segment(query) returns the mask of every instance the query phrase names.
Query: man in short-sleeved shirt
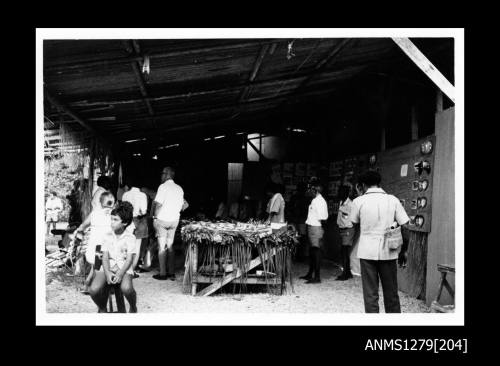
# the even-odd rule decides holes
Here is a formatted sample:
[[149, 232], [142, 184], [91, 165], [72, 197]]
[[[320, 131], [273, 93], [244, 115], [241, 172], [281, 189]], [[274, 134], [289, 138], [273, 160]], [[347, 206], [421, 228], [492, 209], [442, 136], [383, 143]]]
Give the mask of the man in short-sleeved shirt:
[[51, 225], [55, 230], [57, 221], [58, 223], [60, 213], [63, 209], [63, 204], [61, 200], [57, 195], [58, 194], [54, 191], [50, 193], [49, 198], [46, 203], [45, 207], [46, 211], [47, 233], [49, 236]]
[[[136, 254], [135, 237], [129, 230], [126, 230], [127, 226], [131, 224], [133, 215], [133, 206], [128, 202], [119, 202], [117, 206], [111, 211], [111, 227], [112, 231], [105, 236], [102, 247], [103, 256], [102, 259], [102, 269], [95, 265], [96, 273], [90, 285], [89, 292], [92, 299], [96, 304], [100, 312], [107, 312], [106, 307], [110, 286], [120, 286], [121, 291], [129, 302], [130, 308], [129, 312], [133, 313], [137, 312], [136, 301], [136, 293], [133, 287], [132, 281], [133, 277], [132, 263]], [[125, 308], [119, 309], [119, 312], [125, 312]]]
[[269, 190], [272, 195], [271, 199], [268, 202], [267, 206], [266, 211], [269, 215], [269, 221], [272, 223], [285, 223], [285, 201], [282, 195], [283, 188], [279, 185], [275, 184]]
[[391, 250], [385, 243], [384, 234], [388, 228], [408, 223], [409, 218], [400, 202], [395, 196], [387, 194], [379, 185], [381, 180], [380, 173], [373, 171], [368, 171], [359, 177], [359, 181], [363, 186], [364, 194], [353, 201], [350, 218], [353, 223], [360, 225], [360, 236], [357, 255], [360, 259], [365, 307], [365, 312], [379, 312], [378, 299], [379, 276], [381, 281], [384, 295], [384, 306], [386, 312], [401, 312], [398, 293], [397, 276], [397, 261], [400, 249]]
[[162, 183], [159, 187], [154, 202], [154, 225], [159, 247], [159, 255], [160, 273], [152, 276], [156, 280], [164, 280], [168, 278], [175, 281], [175, 275], [174, 268], [175, 262], [173, 246], [175, 232], [179, 222], [180, 214], [184, 205], [184, 193], [182, 188], [174, 182], [175, 172], [173, 168], [169, 167], [165, 167], [162, 172]]
[[[135, 180], [132, 176], [127, 179], [127, 186], [131, 188], [122, 195], [122, 201], [131, 203], [134, 209], [133, 212], [133, 221], [135, 228], [134, 232], [137, 253], [132, 268], [136, 270], [142, 253], [144, 252], [141, 248], [142, 244], [146, 245], [143, 239], [147, 238], [149, 234], [148, 231], [147, 217], [146, 217], [148, 206], [148, 202], [147, 195], [139, 190], [135, 185]], [[139, 275], [134, 272], [134, 278], [139, 277]]]
[[320, 283], [320, 264], [321, 262], [320, 249], [323, 243], [324, 227], [328, 218], [328, 210], [326, 200], [321, 196], [322, 187], [319, 183], [315, 183], [311, 188], [311, 192], [314, 197], [309, 205], [306, 223], [307, 227], [307, 233], [309, 241], [309, 260], [310, 260], [308, 273], [300, 278], [308, 280], [305, 283]]

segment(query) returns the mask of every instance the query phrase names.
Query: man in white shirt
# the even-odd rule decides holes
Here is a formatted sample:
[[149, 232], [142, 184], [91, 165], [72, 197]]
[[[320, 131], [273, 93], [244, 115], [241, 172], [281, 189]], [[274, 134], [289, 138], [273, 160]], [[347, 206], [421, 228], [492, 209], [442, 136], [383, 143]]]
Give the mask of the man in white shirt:
[[142, 257], [143, 250], [141, 250], [141, 245], [148, 237], [147, 213], [148, 205], [147, 195], [139, 190], [135, 184], [133, 177], [129, 177], [126, 184], [129, 188], [129, 190], [123, 193], [122, 201], [131, 203], [133, 207], [133, 222], [135, 227], [134, 234], [136, 241], [136, 249], [137, 255], [135, 256], [132, 268], [134, 271], [134, 278], [140, 277], [135, 271], [139, 261]]
[[322, 186], [318, 183], [314, 183], [311, 188], [311, 192], [314, 197], [309, 206], [307, 220], [306, 219], [307, 233], [309, 241], [309, 257], [310, 261], [308, 274], [299, 278], [307, 280], [306, 283], [320, 283], [320, 264], [321, 262], [320, 249], [323, 245], [324, 227], [328, 218], [328, 210], [326, 200], [321, 196]]
[[[179, 222], [180, 214], [184, 205], [184, 193], [182, 188], [174, 182], [175, 170], [170, 167], [165, 167], [162, 171], [162, 183], [159, 187], [153, 203], [154, 207], [154, 225], [159, 247], [159, 255], [160, 273], [152, 277], [158, 280], [165, 280], [169, 278], [175, 281], [175, 275], [174, 268], [175, 262], [173, 246], [175, 232]], [[166, 264], [168, 258], [168, 266]]]
[[[109, 293], [110, 286], [119, 286], [121, 291], [129, 303], [130, 306], [129, 313], [137, 313], [136, 298], [136, 293], [133, 287], [133, 274], [132, 265], [135, 254], [135, 236], [128, 230], [126, 230], [127, 226], [131, 224], [133, 215], [133, 208], [131, 204], [127, 202], [119, 202], [117, 206], [111, 212], [111, 230], [106, 236], [103, 242], [102, 249], [103, 254], [102, 259], [102, 268], [95, 268], [96, 273], [90, 285], [89, 292], [92, 299], [98, 307], [98, 312], [107, 312], [106, 305]], [[124, 312], [126, 309], [119, 309], [119, 312]]]
[[355, 224], [360, 224], [360, 236], [357, 255], [360, 259], [362, 284], [365, 309], [366, 313], [379, 313], [378, 301], [379, 297], [379, 277], [382, 284], [384, 300], [385, 313], [401, 313], [398, 293], [397, 274], [397, 261], [401, 248], [393, 249], [389, 248], [385, 239], [385, 234], [388, 228], [409, 223], [409, 218], [397, 197], [387, 194], [379, 187], [381, 180], [380, 174], [375, 171], [367, 171], [359, 177], [359, 182], [363, 187], [364, 194], [353, 201], [353, 205], [349, 219]]
[[266, 210], [269, 216], [268, 217], [269, 222], [274, 223], [285, 224], [285, 201], [282, 195], [283, 191], [283, 186], [278, 184], [273, 184], [268, 187], [268, 193], [272, 196], [268, 202]]
[[56, 230], [56, 225], [59, 219], [59, 215], [63, 208], [63, 204], [61, 200], [57, 195], [56, 191], [51, 191], [45, 206], [46, 211], [47, 233], [48, 237], [50, 233], [50, 229], [51, 225]]
[[344, 185], [339, 188], [340, 205], [337, 216], [337, 222], [341, 239], [341, 258], [343, 271], [341, 275], [335, 279], [341, 281], [353, 278], [350, 267], [350, 255], [353, 244], [353, 240], [355, 235], [355, 229], [352, 222], [349, 219], [350, 214], [352, 207], [352, 202], [349, 197], [350, 191], [350, 186]]

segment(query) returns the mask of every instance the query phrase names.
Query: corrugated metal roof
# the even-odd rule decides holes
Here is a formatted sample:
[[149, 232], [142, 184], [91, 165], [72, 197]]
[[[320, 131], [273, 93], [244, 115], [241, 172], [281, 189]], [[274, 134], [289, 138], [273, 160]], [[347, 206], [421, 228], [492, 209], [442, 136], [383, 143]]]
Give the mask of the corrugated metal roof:
[[[344, 39], [238, 39], [118, 40], [44, 40], [44, 79], [46, 91], [55, 96], [68, 108], [104, 136], [121, 143], [135, 133], [143, 135], [151, 134], [158, 136], [183, 126], [198, 127], [232, 121], [248, 121], [254, 116], [271, 113], [288, 101], [300, 102], [305, 99], [326, 97], [349, 80], [378, 63], [402, 54], [389, 38], [352, 39], [343, 45]], [[60, 112], [47, 106], [45, 114], [57, 126]], [[149, 57], [149, 73], [141, 72], [145, 56]], [[432, 47], [440, 47], [441, 43], [433, 40]], [[134, 70], [134, 62], [139, 70], [139, 76]]]

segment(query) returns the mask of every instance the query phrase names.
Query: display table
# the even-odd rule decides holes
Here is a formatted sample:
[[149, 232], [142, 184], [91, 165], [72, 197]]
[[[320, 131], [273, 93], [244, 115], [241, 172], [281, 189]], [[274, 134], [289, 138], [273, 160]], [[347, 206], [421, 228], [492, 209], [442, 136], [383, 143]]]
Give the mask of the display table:
[[[190, 222], [181, 228], [182, 239], [186, 246], [185, 274], [183, 283], [185, 291], [197, 296], [208, 296], [229, 283], [240, 284], [244, 287], [249, 284], [265, 284], [269, 292], [276, 289], [281, 295], [286, 291], [288, 283], [292, 288], [291, 268], [292, 264], [291, 257], [297, 243], [297, 233], [292, 229], [286, 227], [276, 230], [262, 223]], [[209, 284], [209, 286], [197, 292], [198, 284]]]

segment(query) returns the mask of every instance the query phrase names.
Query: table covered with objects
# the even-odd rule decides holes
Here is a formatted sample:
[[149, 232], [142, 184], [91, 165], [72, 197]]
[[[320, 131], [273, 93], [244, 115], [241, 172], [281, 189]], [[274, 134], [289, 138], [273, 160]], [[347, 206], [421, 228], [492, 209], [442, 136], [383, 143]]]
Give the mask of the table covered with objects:
[[[297, 243], [297, 232], [291, 227], [284, 226], [279, 229], [272, 228], [271, 225], [259, 222], [242, 223], [238, 222], [213, 222], [193, 221], [183, 225], [181, 229], [181, 235], [186, 248], [185, 272], [183, 281], [184, 291], [197, 296], [208, 296], [230, 283], [234, 285], [239, 284], [241, 288], [245, 289], [246, 285], [255, 284], [265, 285], [268, 292], [282, 294], [293, 288], [292, 277], [292, 256]], [[199, 284], [209, 285], [198, 292]]]

